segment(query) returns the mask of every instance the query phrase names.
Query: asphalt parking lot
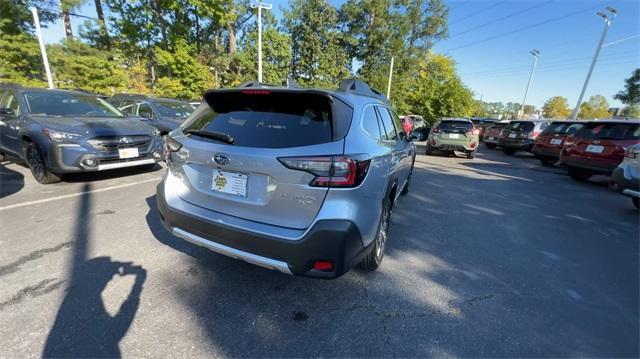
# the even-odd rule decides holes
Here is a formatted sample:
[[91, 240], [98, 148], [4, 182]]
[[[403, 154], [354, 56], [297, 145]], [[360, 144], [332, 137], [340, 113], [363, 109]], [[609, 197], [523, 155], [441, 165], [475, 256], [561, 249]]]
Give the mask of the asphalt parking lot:
[[629, 199], [608, 189], [603, 178], [586, 184], [572, 181], [561, 168], [547, 168], [528, 155], [509, 157], [497, 151], [480, 150], [476, 159], [418, 155], [411, 190], [395, 207], [386, 257], [380, 270], [370, 274], [355, 270], [336, 280], [321, 280], [287, 276], [209, 252], [168, 235], [160, 225], [155, 206], [155, 186], [165, 170], [147, 171], [135, 170], [75, 176], [55, 185], [39, 186], [25, 167], [5, 161], [0, 168], [0, 357], [76, 356], [179, 357], [401, 356], [492, 357], [510, 356], [637, 357], [639, 330], [639, 216]]

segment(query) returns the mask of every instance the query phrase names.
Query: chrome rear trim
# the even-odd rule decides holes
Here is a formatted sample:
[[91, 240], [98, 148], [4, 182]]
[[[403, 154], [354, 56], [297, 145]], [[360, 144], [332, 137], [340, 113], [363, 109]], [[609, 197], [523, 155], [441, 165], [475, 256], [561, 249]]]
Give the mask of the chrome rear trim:
[[211, 241], [176, 227], [171, 229], [173, 234], [191, 243], [208, 249], [220, 254], [237, 259], [239, 259], [258, 266], [279, 271], [285, 274], [292, 275], [292, 274], [287, 263], [280, 261], [246, 252], [226, 246], [222, 244]]

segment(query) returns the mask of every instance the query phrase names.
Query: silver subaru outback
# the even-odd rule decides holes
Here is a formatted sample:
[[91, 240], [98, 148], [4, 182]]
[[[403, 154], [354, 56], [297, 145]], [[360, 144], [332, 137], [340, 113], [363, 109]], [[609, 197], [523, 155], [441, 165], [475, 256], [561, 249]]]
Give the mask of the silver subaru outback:
[[378, 269], [383, 258], [392, 209], [400, 194], [408, 193], [416, 150], [398, 117], [381, 94], [360, 81], [346, 79], [336, 91], [290, 87], [276, 87], [250, 82], [233, 89], [212, 90], [205, 93], [203, 102], [187, 121], [164, 139], [168, 170], [157, 189], [157, 201], [162, 222], [173, 235], [216, 252], [288, 274], [335, 279], [357, 265], [368, 271]]

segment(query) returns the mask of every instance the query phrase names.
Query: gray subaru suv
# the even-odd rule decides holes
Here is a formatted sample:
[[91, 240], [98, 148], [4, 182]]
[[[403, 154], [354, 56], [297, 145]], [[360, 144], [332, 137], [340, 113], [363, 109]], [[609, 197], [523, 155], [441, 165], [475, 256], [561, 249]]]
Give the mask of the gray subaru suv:
[[187, 121], [164, 138], [168, 170], [157, 188], [157, 201], [161, 219], [166, 229], [176, 236], [219, 253], [288, 274], [335, 279], [357, 265], [368, 271], [377, 269], [383, 259], [392, 209], [400, 194], [407, 193], [416, 152], [398, 117], [381, 94], [359, 80], [344, 80], [338, 91], [270, 86], [250, 82], [234, 89], [222, 89], [205, 92], [203, 102]]

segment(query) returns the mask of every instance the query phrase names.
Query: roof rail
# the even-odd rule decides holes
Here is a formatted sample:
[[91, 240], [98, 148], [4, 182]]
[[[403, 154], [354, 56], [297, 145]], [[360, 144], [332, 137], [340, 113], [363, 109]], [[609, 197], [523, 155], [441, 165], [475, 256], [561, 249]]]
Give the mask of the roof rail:
[[372, 88], [367, 84], [361, 80], [353, 79], [346, 79], [340, 82], [339, 91], [350, 92], [356, 94], [372, 97], [376, 98], [384, 102], [388, 103], [388, 99], [379, 91]]

